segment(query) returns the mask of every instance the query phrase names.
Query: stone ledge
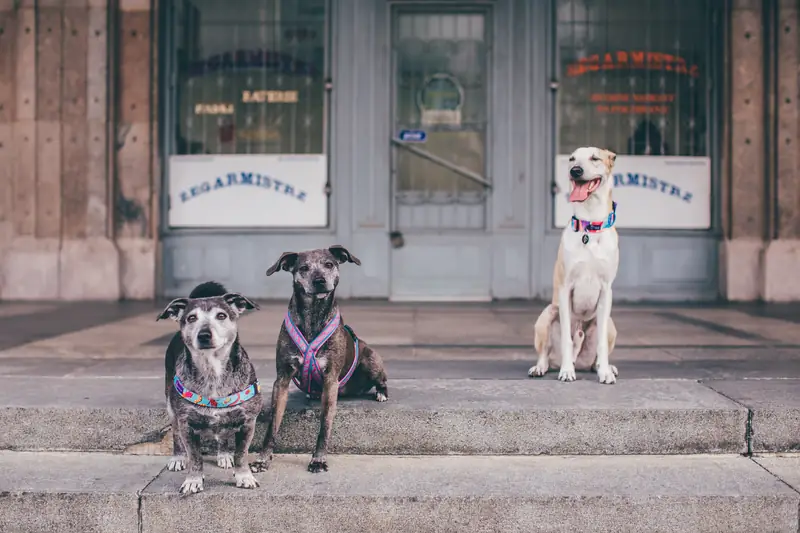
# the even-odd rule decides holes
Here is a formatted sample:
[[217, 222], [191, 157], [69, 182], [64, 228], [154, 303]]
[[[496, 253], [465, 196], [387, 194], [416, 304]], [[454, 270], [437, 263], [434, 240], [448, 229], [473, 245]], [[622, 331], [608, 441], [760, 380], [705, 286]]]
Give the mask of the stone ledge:
[[0, 277], [3, 283], [0, 287], [0, 299], [25, 301], [34, 300], [56, 300], [59, 296], [59, 265], [60, 243], [59, 239], [38, 239], [31, 237], [20, 237], [13, 240], [2, 258], [2, 273]]
[[721, 241], [719, 247], [719, 275], [721, 295], [729, 301], [756, 301], [762, 297], [763, 281], [764, 277], [763, 268], [763, 256], [764, 242], [759, 239], [733, 239]]
[[[748, 410], [696, 382], [677, 380], [627, 380], [608, 387], [589, 380], [565, 384], [554, 380], [446, 380], [394, 380], [390, 386], [390, 401], [382, 405], [370, 399], [340, 399], [330, 450], [335, 453], [392, 454], [653, 454], [742, 453], [747, 451], [745, 437]], [[0, 425], [0, 448], [42, 450], [123, 450], [140, 442], [161, 440], [167, 420], [163, 404], [163, 378], [52, 378], [8, 377], [0, 379]], [[279, 451], [309, 453], [315, 442], [318, 429], [319, 402], [307, 402], [301, 392], [293, 390], [279, 438]], [[266, 427], [263, 421], [258, 425], [254, 446], [260, 445]]]
[[270, 471], [255, 475], [261, 486], [253, 490], [235, 489], [231, 471], [222, 471], [212, 461], [204, 464], [205, 492], [182, 498], [177, 491], [186, 474], [163, 471], [163, 459], [93, 454], [0, 452], [0, 530], [21, 533], [56, 531], [60, 533], [125, 533], [255, 531], [267, 533], [291, 531], [326, 532], [427, 532], [502, 531], [511, 533], [537, 531], [553, 533], [583, 531], [702, 533], [706, 532], [747, 533], [754, 531], [797, 532], [800, 495], [750, 459], [736, 456], [464, 457], [329, 456], [330, 472], [314, 475], [306, 472], [307, 456], [276, 456]]
[[120, 299], [120, 277], [119, 252], [111, 240], [103, 238], [92, 238], [81, 240], [64, 240], [61, 245], [59, 291], [61, 300], [98, 300], [115, 301]]
[[764, 273], [764, 280], [763, 299], [768, 302], [790, 302], [800, 300], [800, 279], [797, 275], [797, 269], [800, 264], [800, 240], [793, 240], [779, 239], [769, 243], [765, 250], [763, 263]]

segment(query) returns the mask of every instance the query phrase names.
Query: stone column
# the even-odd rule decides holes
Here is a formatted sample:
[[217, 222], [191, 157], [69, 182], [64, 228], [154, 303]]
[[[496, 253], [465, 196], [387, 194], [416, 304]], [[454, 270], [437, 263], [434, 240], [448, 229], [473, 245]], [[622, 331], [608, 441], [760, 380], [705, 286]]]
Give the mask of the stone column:
[[[52, 48], [59, 49], [61, 24], [53, 21], [53, 9], [51, 5], [43, 5], [41, 14], [34, 0], [26, 0], [19, 2], [5, 2], [9, 19], [13, 21], [13, 54], [14, 105], [10, 150], [5, 150], [0, 165], [11, 169], [13, 238], [3, 257], [3, 274], [2, 299], [56, 299], [59, 295], [59, 254], [60, 206], [53, 200], [60, 200], [60, 155], [57, 150], [60, 145], [60, 95], [58, 91], [60, 80], [60, 54], [54, 53]], [[57, 58], [39, 62], [39, 50], [45, 50], [49, 56]], [[54, 90], [54, 80], [40, 80], [40, 74], [56, 76]], [[40, 23], [42, 31], [36, 31]], [[47, 91], [57, 90], [55, 95]]]
[[60, 269], [60, 297], [67, 300], [86, 299], [114, 300], [120, 298], [119, 267], [119, 255], [115, 244], [111, 238], [107, 221], [108, 205], [108, 179], [106, 166], [108, 105], [107, 98], [107, 11], [106, 0], [66, 0], [63, 11], [63, 35], [62, 40], [63, 60], [61, 140], [62, 215]]
[[156, 65], [151, 0], [119, 0], [119, 34], [117, 104], [117, 136], [115, 210], [115, 228], [117, 244], [120, 250], [122, 297], [132, 299], [153, 298], [155, 294], [156, 266], [156, 210], [158, 191], [154, 177], [155, 143], [155, 77]]
[[764, 253], [764, 282], [763, 299], [767, 301], [800, 301], [800, 279], [797, 275], [797, 269], [800, 264], [800, 173], [798, 169], [800, 162], [800, 141], [798, 123], [798, 102], [800, 98], [800, 89], [798, 85], [798, 67], [800, 63], [798, 25], [798, 4], [796, 0], [779, 0], [776, 34], [777, 42], [777, 83], [775, 101], [777, 128], [773, 149], [776, 156], [775, 196], [776, 226]]
[[765, 164], [764, 32], [762, 0], [733, 0], [730, 23], [729, 47], [726, 62], [730, 77], [729, 112], [723, 112], [722, 120], [730, 120], [729, 137], [726, 141], [722, 156], [728, 159], [728, 175], [723, 177], [723, 193], [727, 195], [728, 212], [725, 216], [724, 239], [720, 249], [721, 291], [723, 296], [730, 300], [755, 300], [760, 298], [763, 284], [763, 250], [766, 231]]
[[[0, 162], [12, 186], [12, 204], [3, 218], [12, 221], [13, 237], [1, 256], [3, 277], [0, 281], [0, 298], [9, 299], [114, 300], [120, 296], [118, 251], [110, 236], [106, 216], [108, 208], [106, 156], [106, 55], [106, 29], [107, 11], [103, 0], [87, 0], [27, 0], [3, 2], [1, 19], [9, 22], [11, 32], [0, 35], [8, 44], [0, 46], [0, 69], [12, 75], [1, 75], [0, 100], [12, 102], [11, 111], [0, 115], [0, 124], [12, 124], [8, 148], [0, 148]], [[8, 136], [8, 126], [0, 127], [0, 135]]]

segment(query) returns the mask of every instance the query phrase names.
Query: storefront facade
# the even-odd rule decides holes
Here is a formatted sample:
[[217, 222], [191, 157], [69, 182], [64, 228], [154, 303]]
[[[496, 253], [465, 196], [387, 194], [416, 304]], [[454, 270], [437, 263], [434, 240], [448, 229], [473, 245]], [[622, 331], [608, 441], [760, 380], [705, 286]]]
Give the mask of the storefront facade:
[[[362, 260], [362, 267], [345, 267], [340, 293], [343, 297], [391, 299], [397, 301], [475, 301], [548, 298], [560, 232], [568, 218], [566, 157], [575, 148], [592, 144], [618, 153], [614, 176], [621, 246], [615, 299], [680, 301], [767, 298], [770, 247], [782, 231], [768, 220], [782, 220], [792, 248], [773, 263], [776, 272], [792, 257], [800, 216], [779, 191], [798, 197], [796, 161], [790, 166], [779, 139], [791, 125], [770, 124], [767, 93], [793, 90], [775, 82], [792, 62], [781, 56], [774, 69], [758, 60], [769, 45], [788, 50], [791, 43], [771, 43], [781, 25], [796, 25], [797, 8], [778, 2], [718, 2], [711, 0], [477, 0], [473, 1], [395, 0], [182, 0], [156, 2], [123, 0], [84, 7], [88, 28], [87, 58], [102, 32], [119, 31], [120, 39], [102, 41], [107, 55], [108, 130], [92, 139], [107, 145], [105, 169], [94, 169], [91, 145], [86, 163], [106, 185], [105, 222], [67, 236], [61, 227], [55, 265], [60, 284], [39, 293], [91, 293], [63, 288], [88, 252], [116, 263], [118, 297], [183, 296], [202, 280], [215, 279], [255, 297], [284, 298], [289, 292], [289, 279], [265, 277], [265, 269], [283, 252], [343, 243]], [[4, 252], [5, 298], [26, 298], [12, 280], [24, 277], [23, 261], [53, 252], [13, 222]], [[29, 51], [22, 33], [15, 36], [14, 69]], [[24, 6], [12, 15], [40, 20], [46, 10]], [[65, 29], [79, 11], [59, 8]], [[88, 62], [87, 99], [91, 105], [93, 62]], [[39, 96], [46, 73], [37, 71], [33, 91]], [[61, 167], [61, 190], [68, 190], [70, 168]], [[24, 75], [14, 92], [17, 104], [26, 87]], [[70, 104], [62, 93], [61, 123]], [[63, 248], [77, 247], [65, 262]], [[84, 239], [97, 238], [88, 251]], [[748, 69], [731, 67], [737, 59]], [[70, 161], [63, 146], [61, 162]]]
[[712, 23], [714, 2], [653, 2], [653, 11], [644, 14], [632, 0], [530, 2], [523, 0], [419, 2], [291, 0], [264, 2], [239, 1], [235, 10], [212, 1], [186, 0], [165, 11], [166, 77], [164, 193], [164, 295], [182, 295], [203, 278], [221, 279], [259, 296], [282, 296], [289, 283], [266, 283], [263, 269], [282, 252], [345, 242], [363, 260], [363, 267], [346, 272], [343, 291], [351, 296], [414, 300], [479, 300], [547, 297], [560, 228], [569, 216], [564, 194], [564, 154], [583, 144], [607, 147], [619, 154], [615, 178], [623, 242], [616, 294], [623, 298], [708, 299], [717, 297], [717, 207], [713, 205], [716, 101], [710, 88], [720, 62]]

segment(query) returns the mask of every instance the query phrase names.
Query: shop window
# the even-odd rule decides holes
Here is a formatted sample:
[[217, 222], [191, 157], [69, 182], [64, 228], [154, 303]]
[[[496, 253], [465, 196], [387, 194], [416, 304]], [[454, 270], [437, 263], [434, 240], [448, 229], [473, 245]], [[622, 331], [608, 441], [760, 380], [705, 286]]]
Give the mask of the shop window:
[[706, 2], [701, 0], [557, 0], [557, 33], [561, 87], [559, 91], [559, 153], [567, 153], [579, 146], [604, 146], [621, 155], [708, 156], [708, 107], [706, 87], [709, 33]]
[[325, 0], [319, 0], [184, 0], [176, 3], [176, 54], [177, 68], [175, 140], [173, 153], [177, 155], [200, 154], [324, 154], [325, 100]]
[[557, 151], [555, 169], [554, 225], [562, 228], [573, 214], [569, 202], [568, 154], [581, 145], [610, 149], [618, 155], [613, 171], [614, 197], [620, 208], [616, 221], [617, 227], [665, 230], [708, 230], [711, 226], [712, 189], [709, 132], [712, 105], [709, 85], [714, 29], [710, 24], [711, 10], [723, 3], [706, 0], [556, 0], [557, 67], [560, 84], [557, 101]]

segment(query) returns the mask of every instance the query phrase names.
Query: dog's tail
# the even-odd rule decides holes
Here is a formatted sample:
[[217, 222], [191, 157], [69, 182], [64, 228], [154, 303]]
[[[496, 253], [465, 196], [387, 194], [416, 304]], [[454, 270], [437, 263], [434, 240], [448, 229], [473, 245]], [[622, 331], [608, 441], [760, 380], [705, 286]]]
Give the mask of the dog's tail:
[[218, 296], [222, 296], [228, 292], [226, 288], [220, 283], [213, 281], [209, 281], [202, 283], [193, 289], [188, 298], [205, 298]]

